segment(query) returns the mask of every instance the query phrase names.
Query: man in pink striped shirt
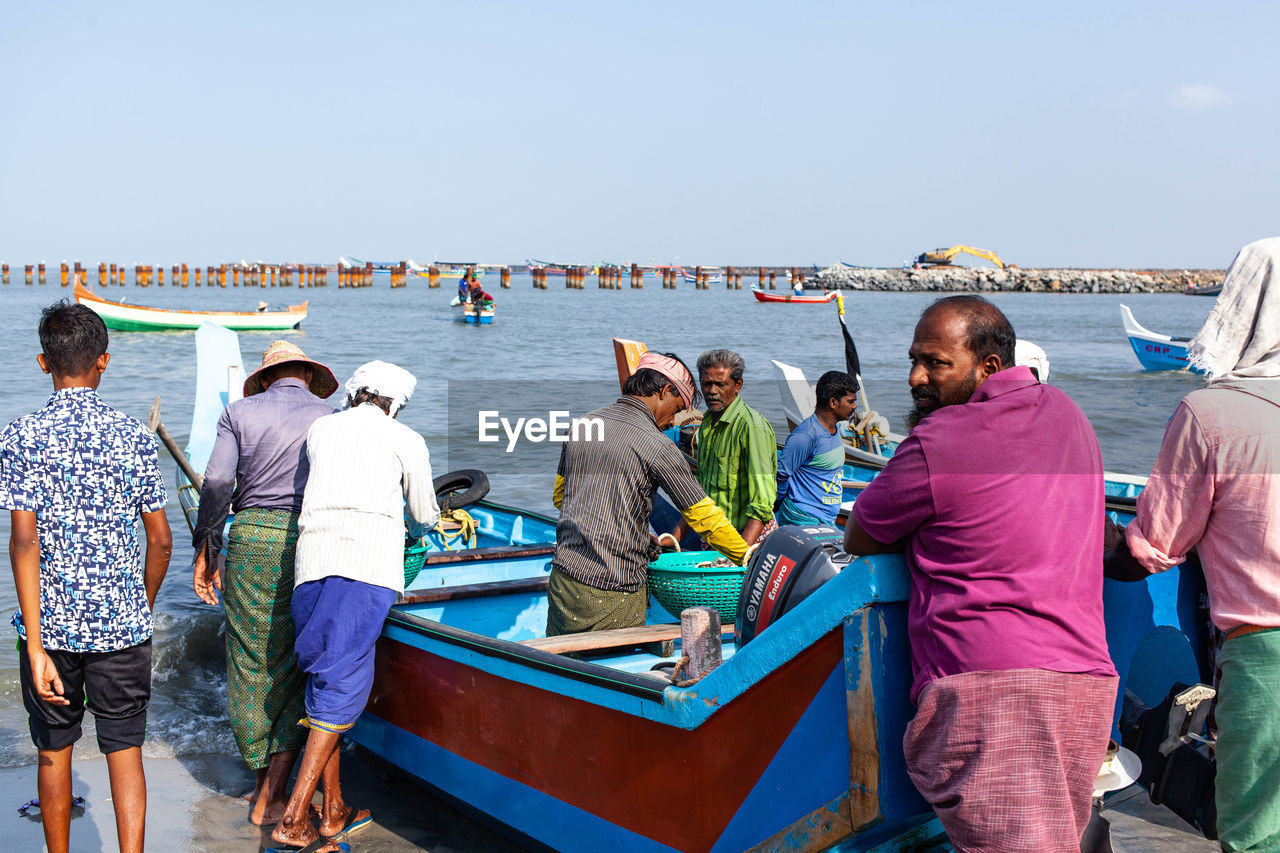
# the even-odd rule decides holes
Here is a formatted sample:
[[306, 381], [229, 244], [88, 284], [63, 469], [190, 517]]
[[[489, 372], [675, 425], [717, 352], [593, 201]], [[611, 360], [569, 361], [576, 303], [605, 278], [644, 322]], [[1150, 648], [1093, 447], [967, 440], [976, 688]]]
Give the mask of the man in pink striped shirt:
[[1192, 364], [1207, 373], [1209, 385], [1184, 397], [1169, 423], [1149, 483], [1137, 502], [1137, 519], [1126, 527], [1124, 544], [1107, 561], [1107, 575], [1133, 581], [1178, 565], [1193, 547], [1198, 551], [1206, 579], [1212, 622], [1227, 635], [1217, 662], [1221, 672], [1218, 723], [1216, 792], [1218, 832], [1224, 851], [1280, 850], [1280, 667], [1280, 238], [1269, 238], [1244, 247], [1233, 262], [1214, 308], [1188, 349]]

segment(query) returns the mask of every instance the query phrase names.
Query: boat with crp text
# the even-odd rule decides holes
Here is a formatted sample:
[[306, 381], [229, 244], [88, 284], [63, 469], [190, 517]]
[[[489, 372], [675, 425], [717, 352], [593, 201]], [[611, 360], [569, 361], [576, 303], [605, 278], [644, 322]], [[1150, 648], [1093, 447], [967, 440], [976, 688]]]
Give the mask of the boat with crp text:
[[144, 307], [110, 300], [95, 294], [80, 284], [77, 277], [74, 288], [74, 297], [77, 302], [88, 307], [100, 316], [108, 329], [122, 331], [194, 330], [206, 322], [234, 330], [285, 330], [298, 328], [307, 315], [308, 302], [292, 305], [282, 310], [267, 310], [263, 302], [261, 310], [254, 312], [200, 311]]
[[1120, 308], [1126, 334], [1136, 356], [1144, 369], [1151, 370], [1189, 370], [1193, 372], [1200, 372], [1191, 366], [1188, 356], [1188, 346], [1190, 338], [1172, 336], [1151, 331], [1138, 323], [1129, 307], [1122, 304]]
[[823, 304], [828, 303], [836, 299], [836, 292], [832, 291], [821, 294], [800, 294], [781, 292], [773, 292], [764, 290], [752, 285], [752, 293], [757, 301], [765, 303], [784, 303]]

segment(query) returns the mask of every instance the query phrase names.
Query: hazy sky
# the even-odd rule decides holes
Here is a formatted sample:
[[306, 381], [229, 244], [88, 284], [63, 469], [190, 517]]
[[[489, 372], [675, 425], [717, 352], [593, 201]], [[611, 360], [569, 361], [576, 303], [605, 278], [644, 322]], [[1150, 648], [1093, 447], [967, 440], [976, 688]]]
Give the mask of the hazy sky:
[[923, 250], [960, 242], [991, 249], [1021, 266], [1223, 267], [1243, 243], [1280, 233], [1280, 70], [1274, 48], [1280, 29], [1280, 3], [778, 3], [340, 2], [101, 2], [6, 2], [0, 16], [0, 259], [15, 264], [71, 259], [128, 263], [365, 259], [648, 261], [723, 264], [851, 262], [892, 266]]

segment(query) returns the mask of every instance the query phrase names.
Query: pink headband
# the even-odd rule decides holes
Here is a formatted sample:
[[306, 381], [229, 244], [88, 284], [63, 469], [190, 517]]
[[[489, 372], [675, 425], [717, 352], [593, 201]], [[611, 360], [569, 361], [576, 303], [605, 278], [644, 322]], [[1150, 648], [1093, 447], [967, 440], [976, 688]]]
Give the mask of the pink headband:
[[666, 377], [674, 384], [681, 396], [685, 408], [689, 408], [693, 405], [694, 395], [694, 386], [691, 375], [677, 360], [657, 353], [650, 352], [643, 355], [638, 362], [636, 369], [652, 369]]

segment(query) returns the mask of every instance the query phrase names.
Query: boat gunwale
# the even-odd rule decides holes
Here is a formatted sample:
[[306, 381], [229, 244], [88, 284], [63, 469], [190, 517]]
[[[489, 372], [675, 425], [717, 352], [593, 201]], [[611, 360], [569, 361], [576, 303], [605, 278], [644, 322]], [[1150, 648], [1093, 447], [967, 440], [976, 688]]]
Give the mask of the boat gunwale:
[[[661, 704], [665, 704], [665, 690], [672, 685], [648, 676], [637, 675], [568, 657], [448, 625], [403, 609], [401, 605], [393, 605], [386, 622], [438, 640], [447, 644], [468, 649], [483, 655], [525, 665], [535, 669], [597, 686]], [[384, 633], [383, 638], [399, 642]]]

